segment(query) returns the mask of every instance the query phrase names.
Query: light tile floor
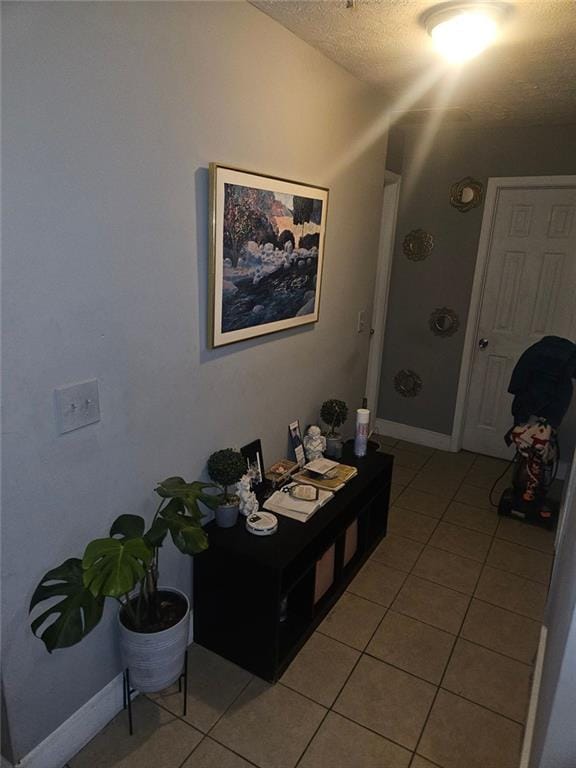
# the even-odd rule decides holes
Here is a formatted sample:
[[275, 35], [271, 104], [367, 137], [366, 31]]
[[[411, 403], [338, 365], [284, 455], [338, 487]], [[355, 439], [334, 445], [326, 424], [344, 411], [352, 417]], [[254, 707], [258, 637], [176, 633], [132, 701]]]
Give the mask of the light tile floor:
[[181, 698], [173, 691], [135, 700], [136, 735], [128, 737], [125, 713], [121, 713], [69, 763], [70, 768], [359, 768], [517, 768], [535, 656], [552, 563], [553, 534], [509, 519], [499, 519], [487, 496], [490, 488], [504, 468], [505, 462], [468, 453], [450, 454], [382, 437], [382, 449], [395, 455], [394, 481], [387, 536], [277, 684], [269, 685], [197, 645], [190, 648], [188, 715], [180, 718]]

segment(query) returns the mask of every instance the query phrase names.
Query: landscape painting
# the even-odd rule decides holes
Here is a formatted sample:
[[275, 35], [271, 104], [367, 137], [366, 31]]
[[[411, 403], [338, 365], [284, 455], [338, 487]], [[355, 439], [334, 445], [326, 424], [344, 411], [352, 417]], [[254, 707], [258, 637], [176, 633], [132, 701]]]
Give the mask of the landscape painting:
[[215, 347], [317, 321], [318, 317], [328, 194], [327, 189], [210, 164], [211, 198], [210, 343]]

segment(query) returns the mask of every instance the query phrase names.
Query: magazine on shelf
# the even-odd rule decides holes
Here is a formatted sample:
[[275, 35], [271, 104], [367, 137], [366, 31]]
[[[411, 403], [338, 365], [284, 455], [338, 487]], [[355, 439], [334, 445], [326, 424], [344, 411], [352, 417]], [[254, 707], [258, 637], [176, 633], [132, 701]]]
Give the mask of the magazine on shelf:
[[324, 490], [319, 490], [318, 498], [311, 501], [295, 498], [288, 492], [281, 490], [274, 493], [265, 501], [263, 506], [266, 510], [304, 522], [310, 518], [313, 514], [333, 497], [334, 493]]
[[339, 466], [339, 462], [324, 458], [318, 458], [309, 462], [304, 465], [304, 469], [317, 475], [324, 476], [334, 471]]
[[341, 489], [348, 482], [358, 474], [357, 468], [347, 465], [337, 463], [337, 467], [333, 470], [334, 476], [330, 473], [329, 477], [316, 475], [305, 470], [296, 473], [292, 476], [292, 480], [302, 483], [316, 486], [317, 488], [335, 492]]

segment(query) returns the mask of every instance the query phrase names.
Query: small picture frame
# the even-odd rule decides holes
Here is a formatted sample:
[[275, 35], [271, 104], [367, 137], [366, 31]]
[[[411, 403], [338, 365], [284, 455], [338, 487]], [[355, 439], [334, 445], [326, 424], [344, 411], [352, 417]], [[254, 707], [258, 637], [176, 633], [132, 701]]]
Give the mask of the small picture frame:
[[260, 438], [240, 448], [240, 452], [245, 459], [247, 464], [247, 469], [252, 478], [252, 487], [255, 488], [261, 485], [264, 480], [264, 463]]
[[289, 424], [289, 430], [291, 443], [297, 463], [302, 469], [307, 461], [306, 460], [300, 427], [299, 420], [297, 420]]

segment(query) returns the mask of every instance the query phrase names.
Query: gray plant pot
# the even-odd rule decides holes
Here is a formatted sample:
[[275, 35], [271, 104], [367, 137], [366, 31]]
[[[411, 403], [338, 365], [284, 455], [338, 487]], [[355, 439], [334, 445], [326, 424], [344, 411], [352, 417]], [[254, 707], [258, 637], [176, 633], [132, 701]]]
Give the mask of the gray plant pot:
[[143, 693], [158, 692], [168, 687], [177, 680], [183, 671], [185, 654], [188, 642], [190, 611], [189, 600], [183, 592], [174, 588], [158, 588], [162, 591], [176, 593], [186, 601], [186, 614], [176, 625], [162, 631], [150, 633], [135, 632], [124, 626], [119, 615], [120, 635], [120, 647], [123, 667], [130, 670], [130, 683], [132, 688]]
[[342, 452], [342, 448], [343, 444], [341, 435], [336, 435], [334, 436], [326, 436], [326, 446], [325, 455], [330, 458], [337, 459], [341, 458]]
[[216, 522], [219, 527], [226, 528], [233, 527], [237, 521], [239, 513], [239, 505], [237, 501], [233, 503], [223, 504], [217, 507], [215, 511], [215, 516]]

